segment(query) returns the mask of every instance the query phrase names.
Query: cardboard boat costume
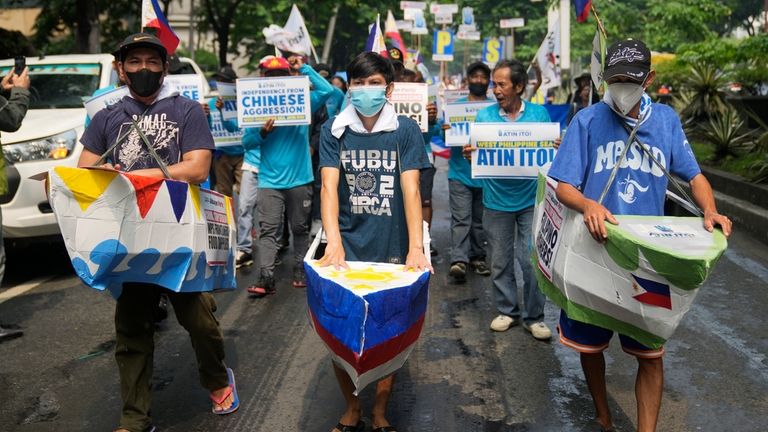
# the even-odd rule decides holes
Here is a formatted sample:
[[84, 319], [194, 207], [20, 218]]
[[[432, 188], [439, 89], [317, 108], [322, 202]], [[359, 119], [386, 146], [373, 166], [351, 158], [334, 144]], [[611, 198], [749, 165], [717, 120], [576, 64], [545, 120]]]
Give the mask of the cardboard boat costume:
[[[325, 344], [335, 362], [347, 372], [356, 388], [355, 394], [371, 383], [394, 372], [403, 365], [413, 349], [423, 327], [428, 299], [429, 272], [403, 271], [403, 265], [365, 262], [348, 262], [349, 269], [335, 270], [334, 266], [320, 267], [315, 259], [323, 234], [322, 229], [310, 247], [304, 261], [307, 278], [307, 297], [309, 317], [313, 327]], [[425, 255], [429, 257], [429, 235], [424, 233]]]

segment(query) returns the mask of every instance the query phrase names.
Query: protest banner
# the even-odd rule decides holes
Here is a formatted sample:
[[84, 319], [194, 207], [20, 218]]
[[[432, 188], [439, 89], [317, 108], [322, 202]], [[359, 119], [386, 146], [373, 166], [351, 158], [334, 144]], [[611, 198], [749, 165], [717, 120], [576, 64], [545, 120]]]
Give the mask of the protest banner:
[[260, 127], [270, 119], [275, 119], [275, 126], [288, 125], [310, 125], [311, 117], [309, 83], [308, 76], [292, 76], [290, 77], [260, 78], [239, 78], [236, 83], [238, 123], [239, 127]]
[[237, 119], [237, 104], [236, 85], [233, 83], [229, 83], [217, 82], [216, 84], [218, 91], [224, 105], [221, 110], [224, 120], [233, 120]]
[[393, 105], [397, 114], [406, 116], [417, 121], [422, 132], [427, 132], [429, 126], [427, 109], [428, 101], [428, 86], [424, 83], [411, 83], [395, 82], [393, 90], [389, 100]]
[[452, 31], [448, 30], [440, 30], [434, 32], [434, 37], [432, 59], [435, 61], [449, 62], [454, 60], [454, 36]]
[[556, 197], [557, 182], [541, 174], [539, 178], [533, 222], [534, 244], [534, 266], [539, 288], [551, 301], [566, 311], [570, 318], [595, 325], [624, 334], [651, 348], [659, 348], [672, 334], [691, 305], [698, 291], [727, 247], [727, 240], [719, 228], [709, 233], [704, 229], [702, 218], [684, 217], [613, 215], [620, 222], [616, 225], [604, 222], [609, 236], [604, 244], [594, 241], [583, 221], [583, 214], [565, 207]]
[[199, 75], [193, 74], [181, 74], [179, 75], [166, 75], [164, 79], [164, 83], [173, 87], [180, 95], [197, 102], [203, 102], [205, 97], [203, 87], [202, 79]]
[[504, 38], [485, 38], [483, 45], [482, 61], [487, 64], [491, 67], [495, 66], [503, 57], [504, 49]]
[[554, 140], [560, 136], [560, 127], [558, 123], [470, 123], [470, 144], [478, 150], [472, 154], [471, 166], [472, 178], [526, 178], [533, 179], [537, 178], [539, 169], [549, 165], [555, 157], [556, 151], [553, 146]]
[[446, 105], [445, 112], [445, 123], [450, 125], [451, 129], [446, 131], [445, 138], [445, 142], [446, 146], [461, 146], [469, 144], [470, 140], [470, 125], [474, 120], [478, 111], [495, 103], [489, 100], [488, 102], [478, 102], [454, 103]]
[[[404, 271], [404, 265], [368, 262], [347, 262], [350, 268], [337, 270], [332, 266], [321, 267], [318, 263], [318, 250], [323, 234], [322, 229], [310, 247], [304, 261], [307, 278], [307, 300], [311, 324], [328, 349], [335, 362], [346, 371], [355, 387], [355, 395], [369, 384], [398, 370], [406, 361], [420, 335], [423, 326], [428, 300], [429, 271]], [[429, 252], [429, 233], [424, 227], [424, 249]]]
[[48, 171], [50, 202], [76, 274], [87, 286], [99, 290], [108, 290], [116, 299], [120, 295], [123, 283], [130, 282], [155, 284], [175, 292], [195, 292], [236, 288], [234, 257], [236, 249], [236, 231], [232, 198], [184, 182], [96, 168], [87, 169], [59, 166]]
[[97, 96], [91, 98], [83, 103], [89, 117], [93, 118], [97, 112], [106, 107], [112, 105], [120, 100], [125, 96], [129, 94], [128, 86], [121, 86]]
[[210, 112], [211, 120], [210, 128], [214, 141], [216, 147], [223, 147], [237, 145], [241, 145], [244, 132], [241, 128], [234, 132], [229, 132], [224, 126], [222, 118], [222, 113], [215, 109]]

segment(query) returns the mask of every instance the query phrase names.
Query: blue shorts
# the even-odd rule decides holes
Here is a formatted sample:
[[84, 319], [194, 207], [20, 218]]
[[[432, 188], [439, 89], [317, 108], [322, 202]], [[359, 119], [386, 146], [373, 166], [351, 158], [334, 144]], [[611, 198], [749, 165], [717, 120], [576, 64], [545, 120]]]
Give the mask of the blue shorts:
[[[593, 354], [602, 352], [607, 349], [614, 332], [610, 330], [597, 326], [573, 320], [572, 321], [562, 309], [558, 329], [561, 343], [581, 353]], [[652, 349], [644, 345], [632, 338], [622, 334], [618, 334], [623, 351], [638, 358], [648, 359], [661, 358], [664, 353], [664, 348]]]

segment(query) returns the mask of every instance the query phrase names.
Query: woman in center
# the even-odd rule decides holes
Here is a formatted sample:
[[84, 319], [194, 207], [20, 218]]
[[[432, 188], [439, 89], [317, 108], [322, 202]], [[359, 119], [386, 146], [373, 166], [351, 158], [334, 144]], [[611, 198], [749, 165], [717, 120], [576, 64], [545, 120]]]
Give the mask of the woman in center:
[[[366, 52], [358, 55], [348, 66], [349, 104], [339, 115], [325, 123], [322, 129], [320, 147], [320, 164], [322, 180], [321, 199], [321, 217], [328, 244], [319, 265], [347, 268], [346, 260], [405, 264], [405, 270], [433, 270], [424, 253], [421, 202], [419, 190], [419, 170], [430, 166], [424, 147], [420, 128], [414, 120], [396, 114], [393, 106], [387, 100], [393, 89], [394, 71], [390, 61], [375, 53]], [[365, 428], [359, 399], [354, 394], [355, 387], [344, 369], [334, 363], [334, 370], [346, 403], [346, 409], [333, 432], [362, 432]], [[393, 383], [393, 374], [378, 380], [372, 418], [374, 432], [397, 431], [386, 419], [386, 408]]]

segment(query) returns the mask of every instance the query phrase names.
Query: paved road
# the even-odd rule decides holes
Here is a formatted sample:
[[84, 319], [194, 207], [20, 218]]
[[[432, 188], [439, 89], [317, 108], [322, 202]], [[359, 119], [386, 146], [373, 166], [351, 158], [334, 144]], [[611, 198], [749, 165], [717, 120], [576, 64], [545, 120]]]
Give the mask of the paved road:
[[[487, 327], [493, 317], [488, 278], [472, 277], [462, 286], [447, 282], [449, 236], [444, 168], [441, 163], [436, 189], [435, 244], [442, 253], [437, 257], [426, 324], [419, 344], [404, 368], [398, 372], [389, 419], [403, 431], [487, 432], [504, 431], [593, 431], [591, 402], [582, 378], [577, 355], [556, 342], [538, 343], [519, 327], [502, 334], [491, 333]], [[71, 275], [68, 261], [59, 246], [25, 251], [10, 251], [8, 276], [0, 293], [0, 322], [19, 324], [27, 332], [23, 338], [0, 344], [0, 431], [108, 431], [117, 425], [119, 406], [117, 374], [114, 362], [113, 302], [109, 296], [84, 287]], [[153, 407], [154, 419], [161, 431], [329, 431], [344, 408], [324, 346], [308, 326], [304, 291], [289, 288], [289, 267], [283, 266], [278, 294], [264, 300], [251, 299], [244, 290], [217, 294], [218, 314], [226, 336], [227, 360], [237, 374], [242, 407], [237, 414], [223, 418], [212, 416], [206, 393], [199, 385], [192, 350], [185, 333], [172, 317], [157, 331]], [[666, 386], [659, 431], [768, 431], [768, 334], [764, 317], [768, 315], [768, 248], [738, 233], [731, 238], [730, 247], [666, 349]], [[619, 431], [634, 431], [634, 360], [621, 352], [616, 340], [608, 353], [610, 399]], [[558, 311], [550, 304], [546, 310], [548, 324], [553, 328]], [[240, 272], [241, 287], [252, 281], [253, 273]], [[370, 390], [363, 393], [368, 408], [373, 399]]]

